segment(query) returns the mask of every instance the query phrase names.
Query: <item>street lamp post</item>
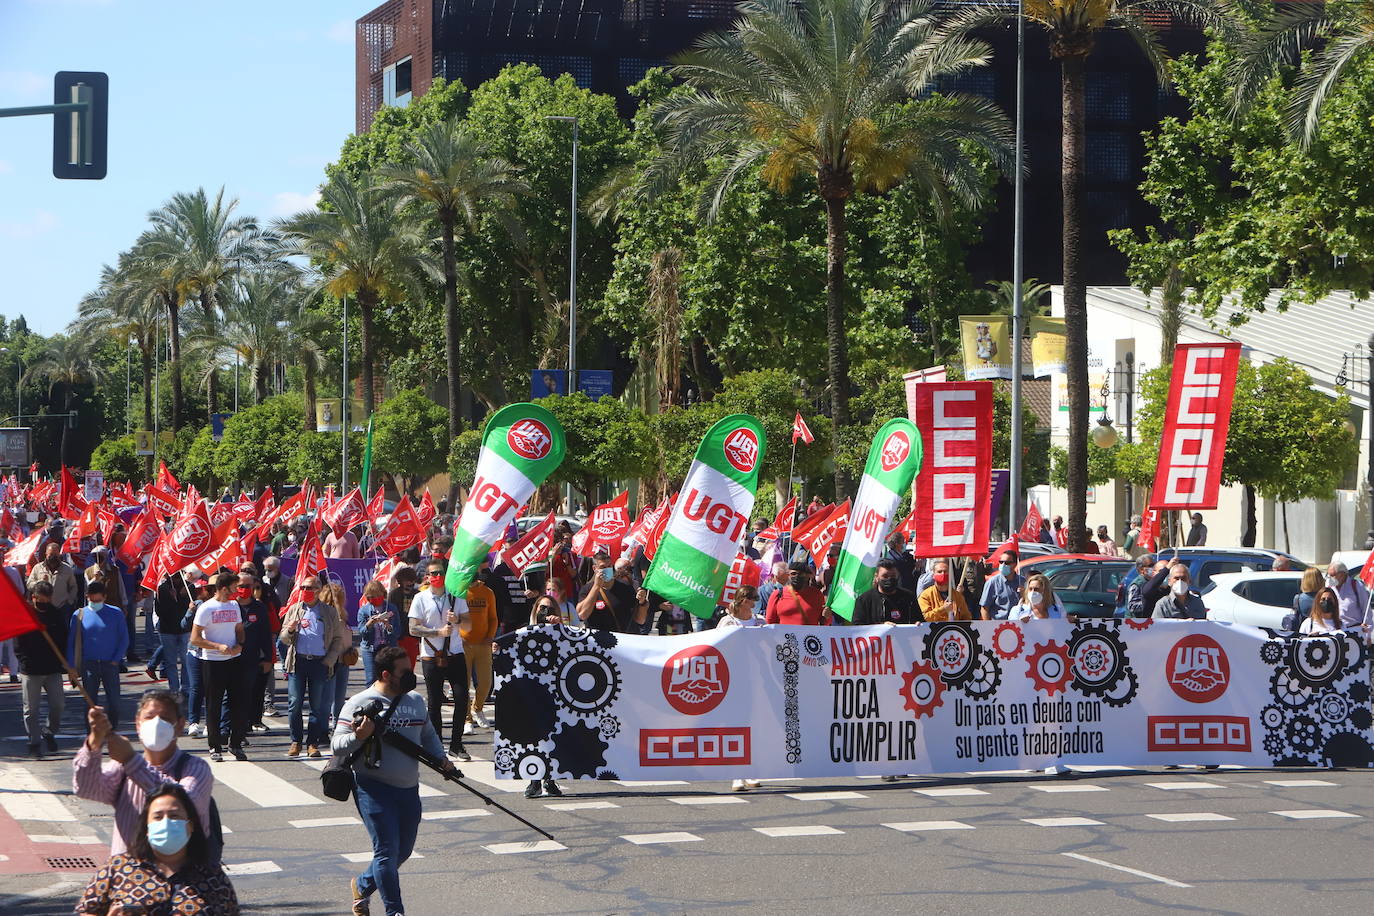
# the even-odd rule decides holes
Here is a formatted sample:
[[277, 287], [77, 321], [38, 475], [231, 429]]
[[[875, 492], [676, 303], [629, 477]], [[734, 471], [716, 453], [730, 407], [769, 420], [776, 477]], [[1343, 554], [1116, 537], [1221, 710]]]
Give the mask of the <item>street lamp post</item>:
[[[579, 131], [579, 119], [575, 116], [554, 115], [545, 117], [549, 121], [572, 122], [572, 134], [570, 236], [568, 360], [568, 379], [567, 390], [569, 394], [577, 390], [576, 345], [577, 303], [576, 294], [577, 272], [577, 207]], [[567, 501], [569, 515], [573, 512], [571, 483], [567, 488]]]
[[1367, 353], [1368, 369], [1366, 392], [1367, 399], [1365, 425], [1369, 440], [1369, 461], [1367, 475], [1370, 520], [1365, 545], [1367, 549], [1374, 550], [1374, 427], [1374, 376], [1374, 332], [1369, 336]]
[[[343, 379], [342, 398], [340, 407], [341, 425], [341, 486], [340, 495], [346, 494], [348, 481], [348, 433], [349, 429], [348, 408], [349, 395], [348, 386], [348, 301], [346, 297], [342, 300], [343, 312], [343, 337], [342, 360]], [[371, 397], [370, 390], [366, 396]]]
[[1022, 341], [1024, 337], [1023, 293], [1024, 289], [1023, 232], [1024, 198], [1023, 194], [1024, 98], [1024, 1], [1017, 0], [1017, 38], [1015, 104], [1015, 142], [1013, 171], [1014, 193], [1013, 224], [1013, 282], [1014, 293], [1012, 323], [1012, 396], [1009, 459], [1009, 532], [1016, 531], [1022, 515], [1023, 480], [1022, 443]]
[[130, 423], [131, 397], [131, 361], [132, 341], [126, 342], [126, 436], [131, 432]]

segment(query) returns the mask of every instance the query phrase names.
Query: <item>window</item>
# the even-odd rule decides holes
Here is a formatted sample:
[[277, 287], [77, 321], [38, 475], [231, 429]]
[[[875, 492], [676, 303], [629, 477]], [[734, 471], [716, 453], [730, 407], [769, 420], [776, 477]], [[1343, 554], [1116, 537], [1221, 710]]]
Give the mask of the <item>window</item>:
[[412, 59], [408, 57], [396, 63], [385, 68], [383, 72], [383, 105], [394, 106], [402, 107], [408, 104], [411, 99], [412, 81]]
[[1240, 572], [1251, 572], [1256, 570], [1254, 565], [1237, 561], [1208, 561], [1203, 563], [1196, 579], [1195, 588], [1200, 590], [1210, 584], [1212, 576], [1225, 573]]
[[412, 59], [408, 58], [403, 61], [397, 63], [395, 69], [395, 84], [397, 96], [408, 95], [412, 92]]
[[1291, 607], [1300, 587], [1300, 579], [1297, 577], [1256, 580], [1245, 583], [1243, 590], [1239, 591], [1240, 596], [1256, 603], [1270, 607], [1283, 608]]

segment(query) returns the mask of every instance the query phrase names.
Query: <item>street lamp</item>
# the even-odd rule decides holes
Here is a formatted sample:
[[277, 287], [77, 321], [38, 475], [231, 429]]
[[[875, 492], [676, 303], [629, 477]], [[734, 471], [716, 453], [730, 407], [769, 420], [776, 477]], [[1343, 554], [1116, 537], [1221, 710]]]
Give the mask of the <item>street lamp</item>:
[[[554, 115], [544, 118], [549, 121], [572, 122], [572, 132], [570, 239], [569, 298], [568, 377], [567, 393], [577, 391], [576, 370], [576, 327], [577, 315], [576, 292], [577, 268], [577, 193], [579, 130], [579, 119], [575, 116]], [[572, 486], [567, 484], [567, 503], [569, 515], [573, 513]]]
[[1016, 531], [1020, 520], [1022, 500], [1024, 494], [1022, 454], [1022, 342], [1025, 335], [1023, 233], [1024, 211], [1023, 176], [1024, 126], [1024, 1], [1017, 0], [1016, 39], [1017, 43], [1015, 95], [1015, 141], [1013, 171], [1014, 194], [1013, 205], [1013, 278], [1014, 297], [1012, 323], [1012, 368], [1009, 467], [1009, 516], [1008, 531]]
[[1370, 520], [1365, 545], [1367, 549], [1374, 550], [1374, 431], [1371, 427], [1374, 416], [1374, 332], [1372, 332], [1368, 341], [1367, 357], [1368, 361], [1368, 370], [1366, 390], [1367, 403], [1366, 408], [1365, 424], [1369, 437], [1369, 465], [1367, 474]]

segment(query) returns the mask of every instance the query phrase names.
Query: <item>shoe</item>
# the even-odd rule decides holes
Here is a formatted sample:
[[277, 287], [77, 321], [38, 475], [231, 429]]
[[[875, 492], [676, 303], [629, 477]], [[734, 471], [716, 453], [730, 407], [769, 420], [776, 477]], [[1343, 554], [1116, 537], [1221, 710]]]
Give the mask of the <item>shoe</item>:
[[247, 756], [242, 747], [236, 747], [230, 746], [230, 752], [236, 761], [247, 761]]
[[205, 736], [205, 728], [198, 723], [193, 723], [187, 727], [187, 736], [196, 738]]
[[531, 780], [524, 791], [524, 796], [528, 799], [537, 798], [543, 796], [543, 788], [539, 780]]
[[356, 878], [350, 879], [350, 888], [352, 895], [352, 906], [351, 910], [352, 916], [370, 916], [370, 902], [367, 896], [361, 893], [358, 887]]
[[262, 723], [255, 723], [250, 726], [252, 732], [262, 734], [269, 734], [271, 729]]
[[759, 788], [761, 784], [760, 780], [754, 779], [744, 779], [742, 781], [747, 789], [754, 789]]
[[550, 797], [559, 797], [563, 796], [563, 792], [553, 779], [549, 777], [545, 777], [543, 781], [543, 786], [544, 794]]
[[745, 792], [748, 788], [744, 779], [736, 779], [732, 781], [732, 792]]
[[487, 728], [492, 727], [490, 722], [480, 710], [473, 713], [473, 721], [478, 727]]
[[898, 782], [904, 777], [900, 775], [885, 775], [881, 777], [881, 781], [886, 782]]
[[464, 723], [463, 732], [464, 735], [470, 735], [474, 733], [474, 727], [473, 722], [469, 721]]
[[129, 668], [127, 664], [121, 662], [118, 667], [119, 673], [124, 674], [129, 672]]
[[55, 737], [52, 733], [47, 733], [43, 735], [47, 750], [52, 753], [57, 753], [59, 749], [57, 741]]
[[264, 711], [264, 716], [269, 717], [277, 717], [281, 715], [278, 708], [273, 705], [270, 705]]
[[28, 744], [29, 756], [36, 760], [42, 760], [44, 756], [41, 746], [36, 743]]
[[220, 749], [216, 748], [210, 752], [210, 759], [215, 762], [223, 762], [223, 755]]
[[463, 745], [460, 743], [450, 748], [448, 755], [449, 757], [463, 762], [470, 762], [472, 758]]
[[145, 670], [145, 674], [152, 680], [159, 680], [156, 669], [152, 667], [146, 667]]
[[301, 750], [301, 746], [299, 742], [295, 742], [291, 742], [285, 756], [293, 758], [299, 757]]
[[319, 758], [322, 756], [318, 747], [314, 745], [307, 746], [307, 757], [312, 758]]
[[19, 683], [19, 678], [17, 674], [11, 673], [8, 678], [10, 684], [14, 684]]

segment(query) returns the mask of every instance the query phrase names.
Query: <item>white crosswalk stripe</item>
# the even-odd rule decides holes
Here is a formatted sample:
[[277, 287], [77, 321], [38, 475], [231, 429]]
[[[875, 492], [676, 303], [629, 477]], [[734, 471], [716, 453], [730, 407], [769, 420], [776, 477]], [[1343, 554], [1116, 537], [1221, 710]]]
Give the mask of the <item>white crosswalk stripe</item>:
[[1030, 788], [1047, 793], [1067, 793], [1100, 792], [1110, 791], [1107, 787], [1095, 784], [1077, 783], [1066, 783], [1064, 784], [1056, 784], [1034, 785]]
[[568, 849], [562, 844], [554, 841], [542, 840], [540, 841], [496, 844], [482, 846], [489, 852], [500, 855], [558, 851]]
[[984, 796], [991, 794], [986, 791], [969, 787], [950, 787], [944, 788], [916, 789], [912, 790], [918, 794], [936, 798], [949, 797]]
[[885, 827], [902, 832], [916, 832], [954, 830], [970, 830], [975, 829], [973, 825], [953, 820], [936, 820], [934, 821], [899, 822], [881, 824]]
[[1023, 821], [1032, 825], [1042, 827], [1102, 826], [1104, 822], [1089, 818], [1070, 816], [1068, 817], [1033, 818], [1022, 818]]
[[685, 806], [697, 806], [731, 804], [746, 804], [748, 800], [733, 796], [689, 796], [685, 797], [672, 797], [668, 799], [672, 803]]
[[838, 801], [866, 799], [868, 796], [858, 792], [850, 791], [824, 791], [820, 792], [800, 793], [789, 793], [784, 797], [800, 801]]
[[1196, 813], [1158, 813], [1146, 814], [1147, 817], [1169, 823], [1211, 822], [1234, 821], [1232, 817], [1215, 813], [1198, 812]]
[[1163, 790], [1201, 790], [1225, 788], [1222, 784], [1214, 783], [1201, 780], [1175, 780], [1164, 782], [1150, 782], [1143, 785]]
[[760, 827], [753, 828], [755, 831], [771, 838], [782, 838], [816, 836], [829, 836], [842, 835], [843, 831], [824, 825], [811, 825], [809, 826]]
[[0, 805], [13, 819], [21, 821], [73, 822], [77, 819], [75, 814], [65, 805], [31, 772], [23, 767], [0, 765], [0, 785], [7, 790], [0, 794]]
[[247, 863], [227, 864], [223, 866], [224, 873], [230, 877], [276, 873], [282, 871], [281, 867], [272, 861], [256, 861]]
[[1305, 810], [1273, 811], [1272, 814], [1291, 819], [1351, 818], [1358, 818], [1362, 816], [1354, 813], [1325, 809], [1307, 809]]
[[685, 832], [664, 832], [662, 833], [640, 834], [622, 835], [620, 839], [636, 845], [650, 845], [702, 841], [701, 837]]
[[216, 763], [211, 760], [210, 764], [215, 780], [216, 788], [227, 787], [263, 808], [320, 805], [325, 804], [325, 800], [312, 795], [259, 765], [248, 762], [229, 761]]

